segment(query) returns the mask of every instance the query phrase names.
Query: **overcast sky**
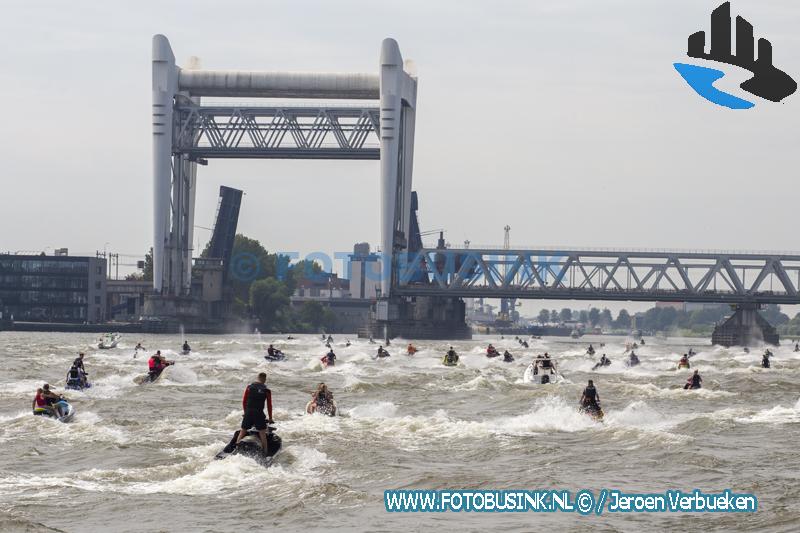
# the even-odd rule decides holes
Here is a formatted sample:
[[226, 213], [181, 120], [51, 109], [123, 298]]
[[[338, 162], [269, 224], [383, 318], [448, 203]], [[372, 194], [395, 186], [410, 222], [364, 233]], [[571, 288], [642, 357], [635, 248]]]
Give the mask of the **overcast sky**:
[[[510, 224], [512, 245], [545, 245], [798, 250], [796, 217], [798, 95], [776, 105], [744, 94], [758, 104], [750, 111], [734, 111], [715, 106], [695, 95], [671, 65], [684, 60], [688, 34], [708, 28], [710, 12], [720, 1], [677, 0], [427, 1], [157, 1], [113, 2], [5, 0], [0, 8], [0, 99], [5, 107], [1, 132], [0, 250], [33, 250], [65, 246], [81, 254], [107, 248], [125, 254], [143, 254], [152, 244], [151, 114], [151, 37], [161, 32], [170, 39], [179, 65], [194, 55], [209, 69], [376, 72], [381, 39], [394, 36], [405, 58], [415, 60], [419, 81], [414, 187], [419, 193], [422, 230], [444, 228], [449, 242], [503, 244], [503, 227]], [[348, 251], [357, 240], [378, 244], [378, 162], [214, 161], [199, 171], [196, 224], [211, 227], [220, 184], [245, 190], [238, 231], [261, 241], [270, 251]], [[787, 0], [735, 0], [731, 9], [753, 23], [756, 35], [772, 40], [775, 65], [800, 80], [800, 4]], [[738, 94], [736, 73], [716, 84]], [[202, 248], [210, 232], [196, 229]]]

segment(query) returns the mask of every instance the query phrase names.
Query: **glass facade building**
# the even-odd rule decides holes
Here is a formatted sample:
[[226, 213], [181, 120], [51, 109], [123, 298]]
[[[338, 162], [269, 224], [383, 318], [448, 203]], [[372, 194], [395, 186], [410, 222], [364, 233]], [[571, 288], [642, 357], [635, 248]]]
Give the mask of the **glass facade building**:
[[34, 255], [0, 255], [0, 308], [3, 318], [19, 321], [96, 323], [104, 321], [106, 309], [106, 258]]

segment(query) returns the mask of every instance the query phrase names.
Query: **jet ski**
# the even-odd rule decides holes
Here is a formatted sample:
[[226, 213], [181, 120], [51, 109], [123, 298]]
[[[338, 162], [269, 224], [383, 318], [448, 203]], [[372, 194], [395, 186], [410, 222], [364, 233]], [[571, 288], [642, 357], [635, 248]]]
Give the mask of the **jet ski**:
[[639, 366], [640, 362], [639, 357], [632, 353], [629, 357], [625, 364], [629, 367]]
[[273, 362], [284, 361], [286, 358], [285, 354], [282, 351], [278, 350], [274, 350], [273, 354], [271, 355], [268, 353], [264, 356], [265, 360]]
[[594, 348], [590, 346], [587, 350], [586, 353], [591, 356], [593, 356], [596, 352]]
[[542, 361], [548, 361], [552, 366], [553, 362], [551, 359], [544, 359], [540, 358], [535, 360], [527, 367], [523, 375], [523, 382], [538, 385], [544, 385], [563, 381], [563, 377], [559, 374], [554, 366], [547, 367], [543, 368], [541, 365]]
[[601, 407], [597, 404], [591, 404], [589, 405], [583, 405], [579, 407], [579, 412], [588, 415], [596, 421], [601, 422], [604, 417], [604, 413]]
[[677, 368], [678, 370], [683, 369], [689, 369], [690, 367], [690, 365], [687, 360], [687, 362], [679, 361]]
[[191, 354], [191, 349], [187, 350], [182, 350], [181, 353], [183, 355], [187, 355]]
[[71, 377], [66, 380], [65, 388], [73, 390], [82, 390], [87, 389], [91, 387], [91, 383], [88, 382], [88, 380], [82, 382], [81, 378], [71, 378]]
[[388, 351], [384, 350], [382, 350], [377, 353], [375, 357], [376, 359], [381, 358], [386, 358], [391, 356], [391, 355]]
[[601, 367], [608, 366], [610, 366], [611, 362], [611, 361], [608, 357], [604, 360], [599, 361], [592, 367], [592, 371], [596, 370]]
[[98, 343], [98, 349], [111, 349], [116, 348], [118, 343], [121, 336], [117, 334], [110, 334], [102, 336]]
[[75, 409], [63, 398], [58, 402], [54, 403], [53, 406], [57, 408], [61, 414], [59, 417], [52, 414], [46, 409], [39, 407], [34, 408], [33, 413], [34, 416], [44, 416], [58, 420], [65, 423], [70, 422], [73, 418], [75, 414]]
[[158, 374], [154, 376], [149, 372], [145, 374], [135, 377], [133, 381], [137, 384], [140, 385], [157, 382], [162, 378], [167, 368], [175, 363], [170, 363], [160, 371]]
[[332, 417], [336, 416], [337, 412], [337, 407], [335, 401], [331, 401], [331, 403], [327, 405], [323, 406], [313, 406], [313, 399], [306, 404], [305, 410], [307, 414], [312, 414], [317, 413], [328, 416]]
[[449, 358], [446, 354], [442, 359], [442, 363], [444, 366], [453, 367], [458, 365], [459, 357], [456, 353], [454, 356], [450, 357]]
[[216, 454], [215, 459], [220, 460], [232, 455], [240, 455], [251, 458], [264, 466], [271, 466], [274, 457], [280, 449], [282, 444], [281, 438], [274, 432], [275, 426], [267, 426], [267, 441], [268, 449], [266, 454], [262, 453], [262, 445], [257, 431], [253, 429], [249, 430], [246, 437], [237, 445], [239, 430], [235, 431], [231, 440], [221, 451]]

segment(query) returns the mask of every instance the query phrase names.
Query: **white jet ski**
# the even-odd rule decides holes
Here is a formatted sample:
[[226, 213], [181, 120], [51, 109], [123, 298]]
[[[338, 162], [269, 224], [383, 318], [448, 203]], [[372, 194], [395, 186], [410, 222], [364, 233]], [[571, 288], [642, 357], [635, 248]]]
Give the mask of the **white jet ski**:
[[63, 399], [53, 405], [61, 412], [60, 416], [55, 416], [45, 409], [40, 407], [34, 408], [33, 413], [36, 416], [45, 416], [56, 419], [64, 423], [70, 422], [73, 418], [75, 414], [75, 410], [73, 406]]
[[307, 414], [312, 414], [317, 413], [332, 417], [336, 416], [337, 412], [337, 407], [335, 401], [331, 401], [330, 404], [323, 406], [320, 405], [316, 406], [313, 405], [313, 399], [306, 404], [305, 410]]
[[[557, 370], [555, 363], [552, 359], [536, 358], [526, 369], [523, 376], [523, 382], [538, 385], [561, 383], [564, 379]], [[542, 363], [543, 361], [551, 366], [543, 368]]]
[[121, 336], [115, 333], [116, 334], [109, 334], [105, 335], [99, 339], [98, 345], [98, 349], [111, 349], [116, 348]]

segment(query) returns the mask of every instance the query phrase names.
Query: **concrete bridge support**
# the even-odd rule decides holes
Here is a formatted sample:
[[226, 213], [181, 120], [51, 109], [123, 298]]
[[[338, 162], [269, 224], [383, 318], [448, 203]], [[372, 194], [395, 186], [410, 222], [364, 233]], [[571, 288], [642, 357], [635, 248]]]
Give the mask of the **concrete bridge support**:
[[712, 344], [728, 347], [735, 346], [749, 347], [764, 344], [779, 345], [779, 337], [775, 328], [758, 313], [758, 306], [754, 304], [739, 304], [731, 317], [721, 324], [716, 326], [712, 335]]

